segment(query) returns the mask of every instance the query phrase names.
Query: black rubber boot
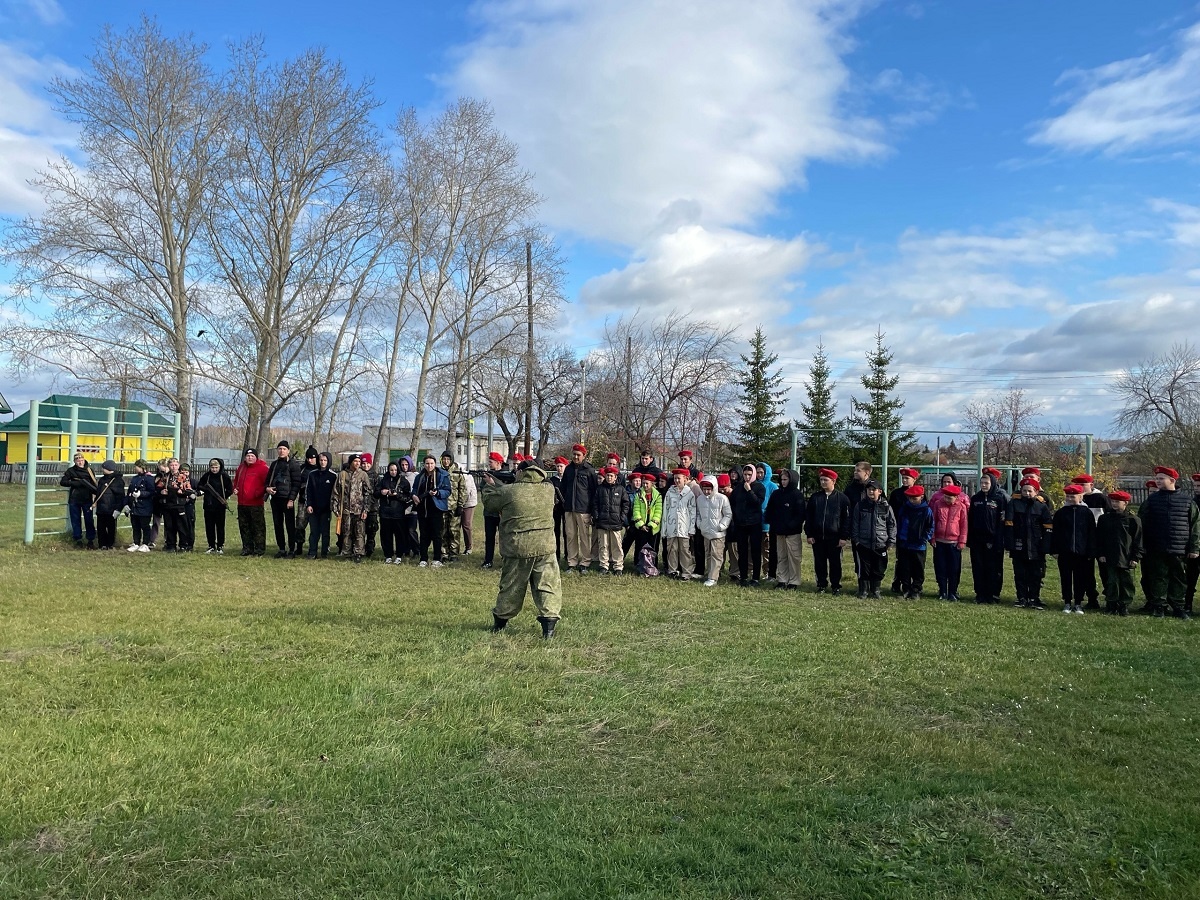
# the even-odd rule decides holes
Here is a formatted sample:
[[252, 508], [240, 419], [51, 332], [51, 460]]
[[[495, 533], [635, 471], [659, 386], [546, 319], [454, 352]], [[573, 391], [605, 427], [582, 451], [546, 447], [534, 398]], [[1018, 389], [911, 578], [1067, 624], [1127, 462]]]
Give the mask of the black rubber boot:
[[492, 633], [496, 633], [504, 630], [507, 624], [508, 620], [501, 618], [493, 613], [493, 625], [491, 629]]
[[872, 599], [881, 599], [881, 581], [873, 581], [870, 585], [870, 595]]
[[867, 596], [867, 583], [865, 579], [860, 578], [858, 581], [858, 586], [857, 597], [864, 600]]
[[547, 640], [553, 638], [558, 619], [538, 616], [537, 620], [541, 623], [543, 639]]

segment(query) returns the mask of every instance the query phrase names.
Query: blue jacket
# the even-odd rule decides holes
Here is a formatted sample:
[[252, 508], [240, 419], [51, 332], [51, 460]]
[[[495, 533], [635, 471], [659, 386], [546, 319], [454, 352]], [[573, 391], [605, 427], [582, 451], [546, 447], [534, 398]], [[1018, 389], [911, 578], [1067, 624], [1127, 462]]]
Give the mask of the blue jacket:
[[906, 501], [897, 513], [897, 547], [910, 550], [924, 550], [932, 539], [934, 528], [934, 518], [927, 502], [923, 499], [918, 506]]
[[432, 473], [434, 477], [434, 484], [430, 487], [428, 474], [423, 467], [418, 473], [413, 488], [414, 502], [429, 497], [437, 509], [443, 512], [448, 511], [451, 492], [451, 483], [448, 471], [439, 467]]
[[773, 476], [773, 471], [771, 466], [764, 461], [757, 463], [764, 468], [764, 475], [761, 481], [764, 484], [765, 494], [762, 504], [762, 509], [764, 516], [764, 522], [762, 529], [764, 533], [769, 532], [770, 528], [766, 521], [766, 510], [771, 496], [778, 487], [772, 480]]
[[154, 477], [148, 473], [143, 473], [134, 476], [129, 483], [126, 498], [131, 515], [152, 516], [154, 509], [154, 499], [156, 495], [156, 486]]

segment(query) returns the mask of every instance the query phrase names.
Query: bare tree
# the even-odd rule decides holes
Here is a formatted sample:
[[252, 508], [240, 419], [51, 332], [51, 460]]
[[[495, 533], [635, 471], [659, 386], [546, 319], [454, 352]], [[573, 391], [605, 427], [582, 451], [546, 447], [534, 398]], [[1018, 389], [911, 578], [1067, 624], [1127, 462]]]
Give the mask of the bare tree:
[[610, 443], [629, 442], [628, 455], [635, 450], [652, 447], [661, 435], [679, 442], [698, 443], [703, 440], [717, 389], [731, 381], [735, 370], [732, 362], [733, 328], [722, 328], [695, 317], [691, 311], [675, 310], [658, 322], [642, 321], [639, 314], [620, 318], [616, 323], [606, 326], [603, 347], [592, 355], [593, 366], [587, 383], [589, 422], [593, 434]]
[[1112, 383], [1112, 389], [1122, 405], [1113, 423], [1135, 441], [1137, 447], [1136, 462], [1142, 465], [1161, 464], [1166, 459], [1193, 471], [1200, 469], [1200, 357], [1192, 343], [1177, 343], [1166, 353], [1143, 361], [1118, 375]]
[[222, 180], [207, 220], [208, 241], [228, 295], [212, 308], [209, 323], [222, 337], [220, 355], [206, 373], [246, 398], [246, 442], [267, 443], [271, 422], [293, 397], [315, 387], [295, 378], [293, 371], [313, 333], [329, 318], [354, 320], [353, 310], [372, 283], [371, 272], [380, 255], [379, 208], [381, 149], [371, 116], [378, 105], [367, 83], [351, 84], [342, 65], [315, 48], [279, 65], [266, 65], [261, 46], [251, 43], [234, 50], [230, 79], [231, 135]]
[[5, 258], [16, 266], [15, 297], [19, 302], [48, 300], [54, 309], [45, 321], [6, 328], [0, 336], [0, 345], [9, 351], [17, 371], [44, 364], [56, 365], [80, 380], [127, 388], [129, 362], [136, 359], [140, 389], [150, 398], [182, 414], [181, 454], [191, 449], [192, 356], [189, 340], [193, 307], [204, 272], [194, 246], [201, 232], [203, 203], [211, 194], [215, 164], [223, 144], [228, 112], [203, 57], [207, 49], [189, 36], [165, 38], [155, 22], [144, 17], [139, 26], [122, 33], [104, 28], [85, 75], [55, 79], [49, 88], [61, 113], [80, 126], [80, 149], [87, 159], [80, 167], [64, 158], [50, 164], [35, 182], [45, 201], [44, 211], [9, 230]]
[[[535, 345], [535, 360], [533, 394], [533, 453], [539, 456], [552, 444], [574, 439], [566, 432], [573, 427], [580, 399], [579, 363], [568, 347], [537, 341]], [[507, 342], [498, 345], [495, 352], [480, 356], [475, 369], [474, 390], [476, 407], [492, 414], [505, 439], [510, 454], [517, 451], [519, 442], [529, 428], [525, 412], [525, 338], [523, 334], [510, 334]]]
[[977, 400], [967, 403], [962, 412], [963, 417], [972, 431], [984, 433], [984, 457], [990, 462], [1009, 464], [1017, 462], [1021, 451], [1031, 443], [1030, 435], [1038, 431], [1038, 422], [1041, 416], [1041, 405], [1027, 397], [1025, 390], [1013, 388], [995, 399]]

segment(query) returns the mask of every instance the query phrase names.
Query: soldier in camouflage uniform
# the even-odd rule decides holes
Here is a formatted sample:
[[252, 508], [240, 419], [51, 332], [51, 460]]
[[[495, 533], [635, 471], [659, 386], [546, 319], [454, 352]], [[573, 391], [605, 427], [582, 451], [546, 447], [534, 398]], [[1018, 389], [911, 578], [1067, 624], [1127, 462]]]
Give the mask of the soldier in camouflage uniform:
[[461, 524], [461, 514], [467, 499], [466, 476], [454, 460], [452, 452], [448, 449], [443, 452], [440, 460], [442, 469], [448, 473], [452, 490], [448, 499], [448, 510], [443, 519], [443, 550], [448, 561], [454, 561], [463, 550], [463, 538]]
[[343, 539], [343, 549], [340, 555], [352, 555], [356, 564], [360, 563], [365, 551], [366, 536], [365, 529], [371, 497], [370, 479], [361, 467], [360, 459], [356, 454], [349, 458], [347, 466], [338, 476], [334, 489], [332, 501], [332, 516], [339, 534]]
[[522, 608], [527, 588], [531, 589], [545, 640], [553, 637], [561, 608], [561, 577], [555, 552], [554, 517], [555, 490], [549, 483], [545, 472], [535, 464], [525, 462], [521, 467], [514, 484], [499, 484], [490, 474], [486, 475], [481, 495], [487, 514], [500, 517], [499, 536], [503, 565], [497, 599], [493, 612], [493, 632], [499, 632]]
[[379, 518], [379, 499], [375, 496], [375, 492], [378, 487], [380, 476], [373, 464], [373, 456], [370, 452], [361, 454], [360, 460], [363, 472], [368, 477], [369, 487], [367, 514], [365, 522], [365, 547], [364, 554], [367, 558], [371, 557], [376, 546], [376, 539], [380, 529]]

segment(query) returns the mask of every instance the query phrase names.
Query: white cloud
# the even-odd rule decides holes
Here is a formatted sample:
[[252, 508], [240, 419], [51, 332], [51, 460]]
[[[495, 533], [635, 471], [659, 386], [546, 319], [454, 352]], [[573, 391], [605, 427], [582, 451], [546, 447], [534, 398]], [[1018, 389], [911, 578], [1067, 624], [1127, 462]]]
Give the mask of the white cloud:
[[1200, 207], [1192, 206], [1168, 200], [1156, 200], [1151, 203], [1151, 208], [1155, 212], [1167, 215], [1171, 217], [1170, 227], [1172, 231], [1172, 242], [1186, 248], [1193, 248], [1200, 249]]
[[1099, 150], [1111, 156], [1149, 147], [1159, 149], [1200, 137], [1200, 23], [1179, 32], [1170, 51], [1123, 60], [1089, 70], [1070, 70], [1059, 81], [1071, 87], [1062, 99], [1071, 105], [1062, 115], [1040, 123], [1030, 142], [1075, 152]]
[[57, 117], [42, 91], [42, 86], [55, 76], [70, 73], [69, 68], [54, 59], [36, 59], [8, 44], [0, 42], [0, 96], [5, 97], [0, 109], [0, 215], [25, 214], [40, 208], [40, 196], [28, 183], [48, 161], [61, 155], [74, 141], [74, 130], [70, 125]]
[[551, 224], [586, 236], [638, 247], [676, 204], [686, 204], [703, 227], [748, 226], [768, 210], [780, 189], [803, 181], [805, 165], [812, 160], [858, 160], [884, 152], [878, 123], [845, 114], [839, 101], [851, 77], [839, 54], [848, 48], [842, 31], [860, 5], [846, 0], [770, 0], [750, 4], [725, 0], [698, 0], [684, 5], [666, 0], [620, 0], [585, 5], [552, 0], [488, 0], [479, 7], [486, 32], [462, 51], [446, 87], [490, 100], [501, 128], [517, 141], [547, 200], [544, 213]]

